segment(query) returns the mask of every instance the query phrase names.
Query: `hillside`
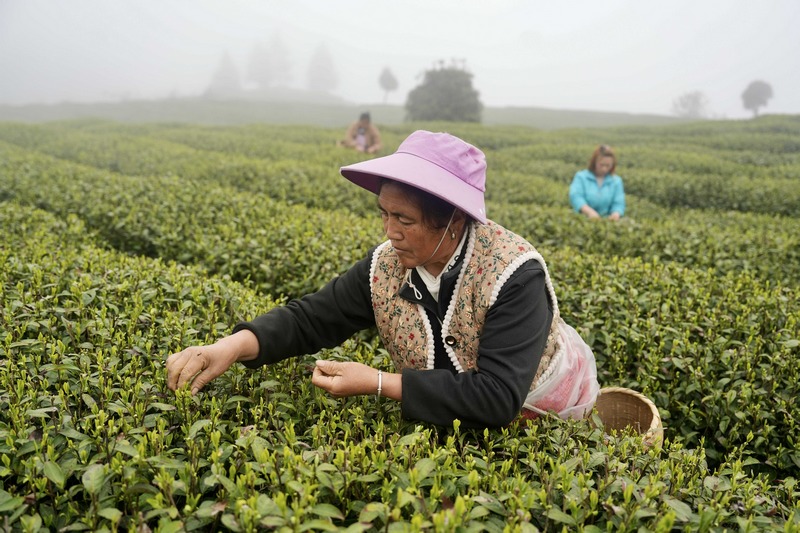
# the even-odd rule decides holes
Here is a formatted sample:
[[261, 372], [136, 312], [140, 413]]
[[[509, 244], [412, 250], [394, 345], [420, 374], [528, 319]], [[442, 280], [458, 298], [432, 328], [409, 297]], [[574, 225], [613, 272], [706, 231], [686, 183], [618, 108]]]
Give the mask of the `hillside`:
[[[117, 103], [64, 103], [48, 105], [0, 106], [0, 121], [39, 122], [88, 118], [101, 118], [124, 122], [161, 122], [230, 125], [255, 123], [305, 125], [328, 127], [343, 127], [356, 118], [361, 111], [369, 109], [377, 125], [395, 125], [403, 123], [405, 111], [401, 105], [368, 104], [362, 105], [331, 101], [303, 101], [286, 97], [280, 100], [209, 100], [197, 98], [129, 101]], [[631, 125], [658, 125], [686, 121], [670, 116], [570, 110], [559, 110], [531, 107], [486, 107], [483, 113], [483, 124], [488, 125], [518, 125], [547, 130], [563, 128], [604, 127]]]

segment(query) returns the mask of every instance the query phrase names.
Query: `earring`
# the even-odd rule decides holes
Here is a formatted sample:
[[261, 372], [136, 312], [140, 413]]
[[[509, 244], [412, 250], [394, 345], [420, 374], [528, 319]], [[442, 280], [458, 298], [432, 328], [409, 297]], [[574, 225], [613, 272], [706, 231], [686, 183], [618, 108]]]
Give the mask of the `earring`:
[[456, 234], [454, 230], [451, 230], [451, 238], [453, 241], [456, 237]]

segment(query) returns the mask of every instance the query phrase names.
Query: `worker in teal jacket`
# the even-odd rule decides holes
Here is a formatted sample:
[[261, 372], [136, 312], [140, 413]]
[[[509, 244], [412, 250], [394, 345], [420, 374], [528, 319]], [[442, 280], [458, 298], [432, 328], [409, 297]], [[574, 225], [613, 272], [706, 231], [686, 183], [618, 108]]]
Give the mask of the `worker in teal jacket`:
[[616, 166], [616, 157], [612, 149], [606, 145], [600, 145], [595, 149], [589, 162], [588, 168], [576, 173], [571, 184], [569, 194], [570, 203], [575, 212], [581, 213], [590, 218], [607, 218], [611, 220], [618, 220], [624, 215], [625, 207], [625, 196], [622, 178], [614, 173]]

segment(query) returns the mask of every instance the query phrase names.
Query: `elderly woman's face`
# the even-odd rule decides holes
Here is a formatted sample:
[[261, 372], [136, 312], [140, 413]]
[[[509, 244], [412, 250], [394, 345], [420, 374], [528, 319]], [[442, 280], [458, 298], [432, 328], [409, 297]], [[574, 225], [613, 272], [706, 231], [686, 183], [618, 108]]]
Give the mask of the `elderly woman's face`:
[[[381, 188], [378, 198], [378, 203], [386, 235], [398, 256], [402, 265], [407, 268], [412, 268], [423, 265], [434, 275], [438, 275], [453, 252], [453, 246], [442, 246], [436, 251], [445, 228], [435, 229], [431, 228], [424, 223], [420, 207], [400, 187], [388, 181]], [[435, 250], [437, 255], [431, 257]], [[451, 241], [448, 237], [445, 241]]]

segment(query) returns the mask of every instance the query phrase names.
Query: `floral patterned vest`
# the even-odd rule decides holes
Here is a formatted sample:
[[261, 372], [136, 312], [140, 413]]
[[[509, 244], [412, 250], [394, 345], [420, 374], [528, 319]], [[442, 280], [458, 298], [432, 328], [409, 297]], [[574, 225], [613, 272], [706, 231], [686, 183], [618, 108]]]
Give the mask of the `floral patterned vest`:
[[[490, 221], [484, 225], [472, 223], [460, 272], [442, 324], [441, 334], [446, 352], [458, 372], [478, 369], [478, 345], [486, 314], [495, 301], [503, 285], [522, 264], [531, 259], [537, 260], [545, 270], [546, 285], [552, 304], [553, 318], [545, 349], [531, 387], [531, 391], [549, 374], [548, 369], [559, 346], [558, 324], [560, 320], [554, 289], [544, 260], [530, 243], [499, 225]], [[402, 298], [399, 293], [409, 271], [400, 263], [388, 240], [375, 250], [370, 267], [370, 288], [378, 332], [397, 369], [409, 368], [432, 369], [434, 364], [434, 345], [433, 332], [427, 315], [423, 307]]]

